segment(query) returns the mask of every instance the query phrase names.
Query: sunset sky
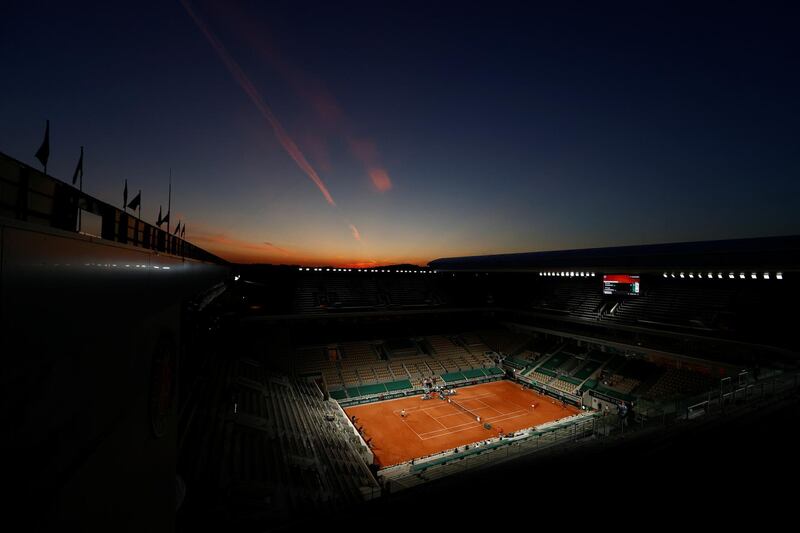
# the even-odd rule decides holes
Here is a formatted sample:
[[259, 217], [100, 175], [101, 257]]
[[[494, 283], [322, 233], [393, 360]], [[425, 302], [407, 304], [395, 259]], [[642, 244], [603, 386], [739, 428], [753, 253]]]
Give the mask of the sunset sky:
[[86, 149], [84, 191], [120, 206], [124, 179], [132, 191], [142, 190], [143, 217], [153, 223], [161, 204], [166, 209], [169, 168], [173, 170], [173, 221], [184, 220], [189, 241], [233, 261], [322, 265], [423, 264], [437, 257], [800, 233], [800, 45], [798, 12], [761, 4], [646, 3], [560, 3], [558, 8], [531, 7], [537, 3], [472, 2], [219, 2], [179, 0], [154, 2], [43, 2], [11, 0], [0, 12], [0, 150], [33, 166], [46, 119], [51, 120], [50, 174], [68, 181], [82, 144]]

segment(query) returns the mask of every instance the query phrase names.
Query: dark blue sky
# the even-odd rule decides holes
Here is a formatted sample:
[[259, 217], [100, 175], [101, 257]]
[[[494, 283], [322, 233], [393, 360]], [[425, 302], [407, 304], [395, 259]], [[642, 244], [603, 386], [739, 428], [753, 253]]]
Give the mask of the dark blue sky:
[[234, 260], [344, 264], [425, 261], [442, 256], [799, 233], [800, 118], [800, 15], [790, 4], [649, 5], [565, 4], [552, 8], [519, 3], [413, 3], [199, 2], [74, 3], [6, 1], [0, 15], [0, 150], [31, 164], [47, 117], [52, 124], [50, 173], [68, 180], [81, 144], [87, 146], [85, 190], [118, 205], [124, 179], [143, 192], [143, 216], [151, 221], [166, 198], [168, 168], [174, 168], [173, 217], [187, 221], [187, 238]]

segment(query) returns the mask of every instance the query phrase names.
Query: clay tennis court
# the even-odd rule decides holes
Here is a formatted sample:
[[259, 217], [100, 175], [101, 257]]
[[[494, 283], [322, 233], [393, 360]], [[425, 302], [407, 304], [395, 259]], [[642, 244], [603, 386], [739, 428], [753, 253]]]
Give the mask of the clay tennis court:
[[[569, 405], [564, 406], [559, 402], [506, 380], [459, 388], [451, 399], [481, 418], [481, 422], [453, 405], [436, 397], [423, 401], [421, 395], [345, 408], [348, 417], [356, 416], [356, 425], [363, 427], [362, 434], [366, 440], [371, 438], [371, 445], [376, 461], [381, 467], [385, 467], [497, 436], [499, 428], [505, 433], [536, 426], [579, 413], [578, 409]], [[484, 429], [484, 423], [491, 424], [492, 430]], [[406, 417], [400, 416], [405, 409]]]

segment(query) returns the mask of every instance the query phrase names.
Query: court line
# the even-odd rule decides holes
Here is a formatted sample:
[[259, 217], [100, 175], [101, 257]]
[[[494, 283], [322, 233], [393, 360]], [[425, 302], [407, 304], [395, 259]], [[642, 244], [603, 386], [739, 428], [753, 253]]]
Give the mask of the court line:
[[[478, 423], [474, 420], [470, 422], [453, 426], [446, 431], [440, 430], [434, 430], [426, 432], [416, 433], [421, 440], [426, 440], [445, 436], [482, 426], [474, 426]], [[523, 410], [515, 411], [491, 418], [486, 418], [481, 422], [496, 424], [494, 423], [510, 420], [524, 416], [528, 413]], [[461, 427], [463, 426], [470, 426], [468, 427]], [[460, 429], [453, 429], [455, 428], [462, 428]], [[431, 435], [435, 433], [437, 435]]]
[[[427, 439], [422, 435], [428, 435], [437, 434], [429, 438], [435, 438], [470, 429], [477, 421], [473, 420], [460, 424], [448, 427], [441, 423], [440, 419], [456, 416], [469, 416], [468, 414], [458, 411], [438, 416], [434, 416], [426, 411], [436, 409], [441, 406], [434, 406], [425, 408], [418, 408], [413, 410], [426, 414], [430, 418], [438, 423], [444, 429], [438, 430], [433, 430], [420, 433], [412, 428], [412, 430], [422, 441]], [[484, 402], [481, 398], [497, 397], [496, 393], [488, 393], [480, 395], [473, 396], [461, 399], [465, 404], [467, 400], [478, 400], [484, 407], [469, 408], [473, 411], [491, 410], [498, 414], [491, 416], [482, 416], [484, 423], [490, 423], [493, 421], [506, 420], [520, 416], [522, 416], [516, 413], [524, 413], [523, 409], [509, 412], [504, 412]], [[411, 427], [406, 419], [403, 419], [407, 426]], [[393, 414], [399, 412], [399, 410], [393, 410]], [[513, 417], [505, 417], [513, 414]], [[446, 404], [452, 407], [449, 402]]]
[[[495, 416], [482, 416], [482, 423], [495, 423], [514, 419], [530, 414], [530, 408], [524, 408], [514, 401], [500, 396], [492, 392], [472, 396], [462, 396], [457, 400], [463, 404], [470, 400], [478, 400], [484, 407], [468, 408], [472, 411], [491, 410], [498, 414]], [[422, 413], [439, 424], [443, 428], [420, 433], [411, 426], [406, 418], [402, 419], [406, 426], [421, 440], [428, 440], [447, 436], [475, 428], [476, 420], [448, 427], [441, 423], [441, 419], [459, 415], [468, 416], [468, 414], [459, 411], [441, 415], [435, 416], [429, 412], [444, 405], [432, 405], [428, 407], [412, 407], [405, 409], [406, 413], [415, 412]], [[518, 408], [516, 411], [504, 412], [482, 400], [490, 397], [498, 398], [502, 404], [508, 403]], [[533, 396], [540, 400], [544, 397], [533, 392]], [[391, 411], [397, 415], [402, 409]], [[452, 408], [452, 404], [446, 403]]]
[[[460, 432], [474, 429], [481, 426], [469, 425], [471, 427], [467, 427], [450, 431], [445, 433], [440, 433], [436, 435], [431, 435], [431, 433], [437, 433], [439, 430], [432, 432], [426, 432], [417, 435], [422, 441], [451, 435]], [[488, 422], [494, 423], [511, 420], [524, 416], [525, 416], [525, 413], [521, 413], [502, 417], [498, 417]]]

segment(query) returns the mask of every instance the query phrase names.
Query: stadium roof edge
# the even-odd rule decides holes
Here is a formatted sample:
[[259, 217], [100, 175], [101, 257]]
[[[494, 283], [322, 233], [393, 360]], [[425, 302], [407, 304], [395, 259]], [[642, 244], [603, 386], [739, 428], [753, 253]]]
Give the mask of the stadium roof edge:
[[552, 269], [578, 269], [604, 271], [615, 270], [644, 272], [683, 269], [716, 269], [781, 270], [787, 271], [800, 270], [800, 235], [766, 237], [621, 246], [502, 254], [445, 258], [435, 259], [428, 264], [431, 268], [447, 271], [538, 271]]

